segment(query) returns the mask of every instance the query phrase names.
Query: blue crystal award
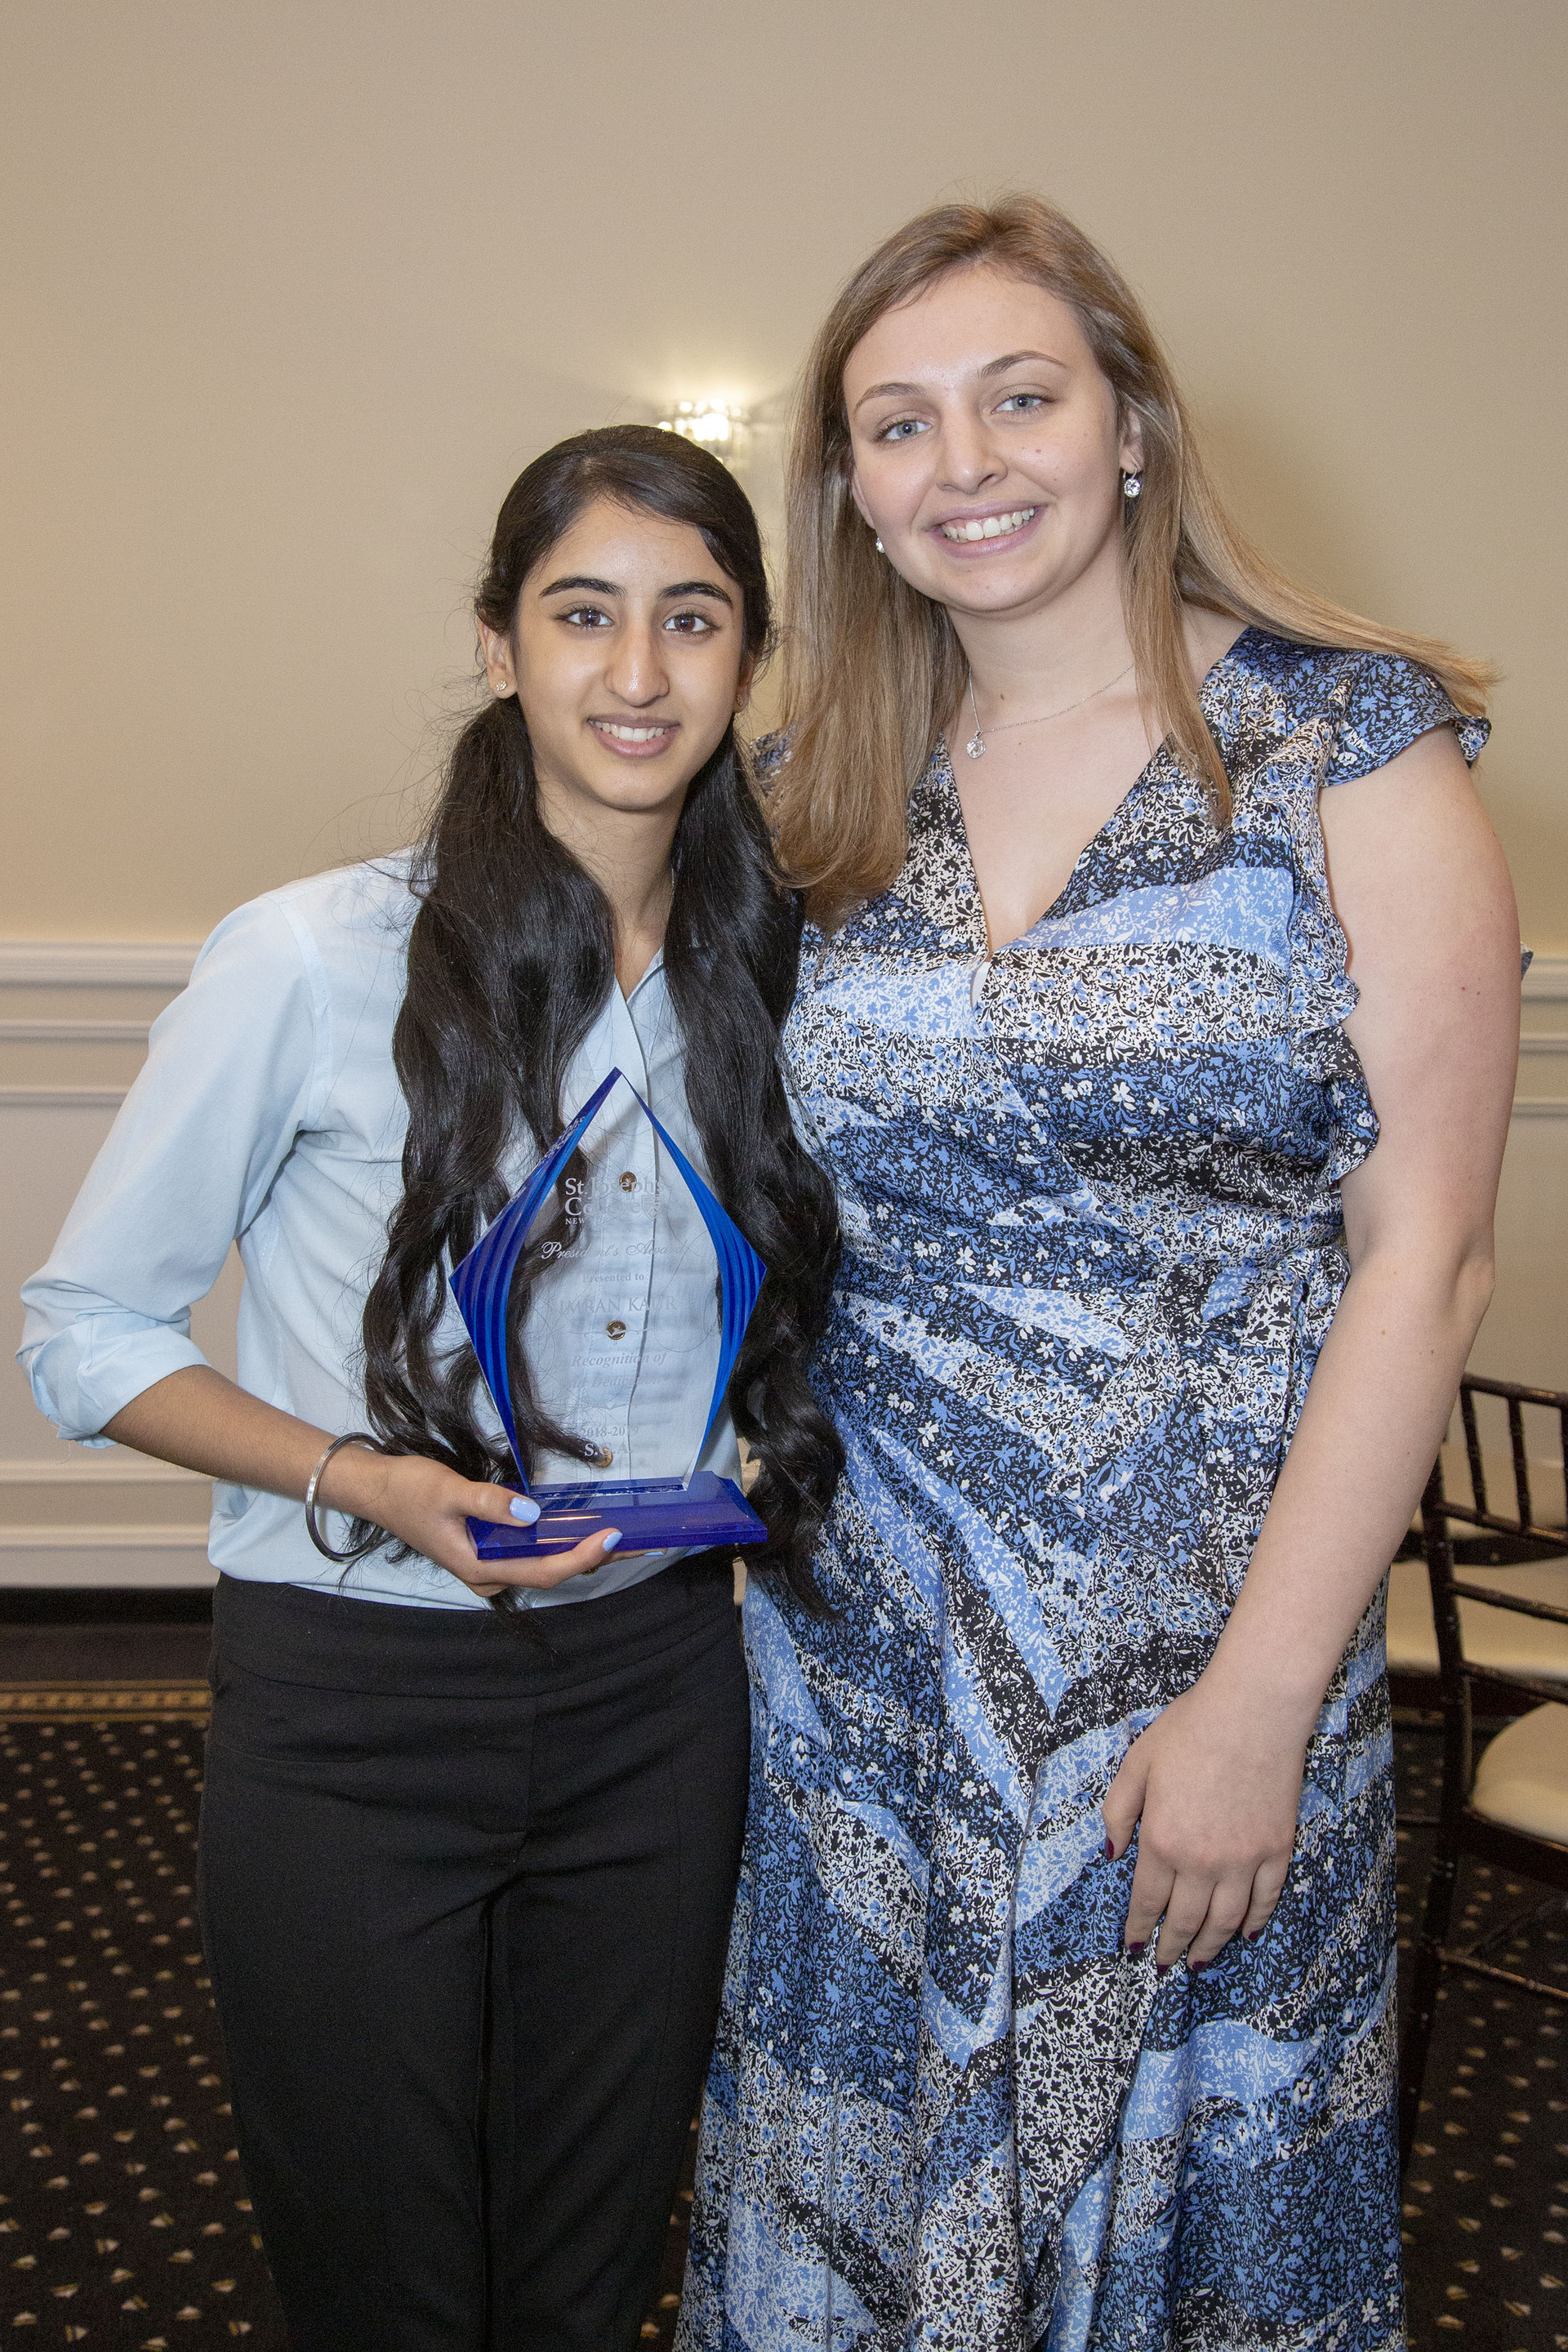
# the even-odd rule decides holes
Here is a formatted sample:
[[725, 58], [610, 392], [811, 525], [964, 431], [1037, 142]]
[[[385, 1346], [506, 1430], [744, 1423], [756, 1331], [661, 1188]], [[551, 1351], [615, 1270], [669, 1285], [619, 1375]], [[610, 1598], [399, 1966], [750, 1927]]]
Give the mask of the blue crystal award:
[[[451, 1289], [511, 1451], [521, 1489], [540, 1504], [541, 1517], [531, 1527], [468, 1520], [479, 1558], [488, 1560], [563, 1552], [605, 1527], [622, 1530], [622, 1552], [763, 1542], [768, 1531], [732, 1480], [697, 1467], [721, 1407], [746, 1328], [766, 1274], [763, 1262], [628, 1079], [614, 1069], [450, 1276]], [[626, 1475], [531, 1486], [524, 1471], [513, 1412], [509, 1350], [512, 1279], [537, 1221], [557, 1202], [557, 1183], [616, 1087], [627, 1086], [662, 1148], [668, 1181], [682, 1184], [701, 1222], [703, 1263], [692, 1266], [689, 1247], [680, 1249], [683, 1274], [701, 1299], [706, 1342], [702, 1357], [678, 1355], [678, 1380], [707, 1385], [709, 1361], [713, 1365], [706, 1421], [685, 1474], [648, 1475], [637, 1447]], [[567, 1245], [555, 1245], [559, 1254], [593, 1251], [592, 1180], [565, 1177]], [[657, 1196], [641, 1248], [649, 1253], [661, 1245]], [[627, 1333], [624, 1322], [605, 1326], [613, 1341]], [[619, 1183], [637, 1193], [637, 1179], [626, 1175]], [[548, 1305], [536, 1292], [532, 1313]]]

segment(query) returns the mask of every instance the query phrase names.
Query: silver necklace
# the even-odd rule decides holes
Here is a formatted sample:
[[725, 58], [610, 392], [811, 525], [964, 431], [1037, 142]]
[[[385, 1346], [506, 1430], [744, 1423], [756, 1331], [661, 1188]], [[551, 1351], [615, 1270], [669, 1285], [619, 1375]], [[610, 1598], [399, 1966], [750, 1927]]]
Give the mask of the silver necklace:
[[[1074, 702], [1052, 711], [1024, 719], [993, 725], [993, 733], [1046, 722], [1078, 709], [1108, 691], [1128, 675], [1136, 665], [1131, 661], [1115, 677]], [[986, 745], [981, 727], [971, 669], [968, 675], [968, 688], [974, 721], [974, 732], [965, 745], [966, 755], [976, 761], [985, 756]]]

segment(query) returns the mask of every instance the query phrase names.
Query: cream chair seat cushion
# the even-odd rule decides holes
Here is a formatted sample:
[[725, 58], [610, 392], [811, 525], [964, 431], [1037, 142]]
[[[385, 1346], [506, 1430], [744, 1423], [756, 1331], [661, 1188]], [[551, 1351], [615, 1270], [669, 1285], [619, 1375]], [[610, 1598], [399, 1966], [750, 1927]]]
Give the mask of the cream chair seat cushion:
[[1477, 1769], [1471, 1799], [1472, 1809], [1502, 1826], [1568, 1846], [1568, 1706], [1548, 1704], [1532, 1710], [1497, 1734], [1487, 1746]]
[[[1465, 1654], [1471, 1665], [1531, 1675], [1563, 1685], [1568, 1696], [1568, 1625], [1558, 1625], [1461, 1599], [1458, 1604]], [[1436, 1675], [1438, 1660], [1427, 1570], [1424, 1559], [1396, 1561], [1391, 1570], [1387, 1620], [1389, 1672]], [[1510, 1568], [1456, 1566], [1459, 1580], [1490, 1585], [1522, 1597], [1568, 1609], [1568, 1560]]]

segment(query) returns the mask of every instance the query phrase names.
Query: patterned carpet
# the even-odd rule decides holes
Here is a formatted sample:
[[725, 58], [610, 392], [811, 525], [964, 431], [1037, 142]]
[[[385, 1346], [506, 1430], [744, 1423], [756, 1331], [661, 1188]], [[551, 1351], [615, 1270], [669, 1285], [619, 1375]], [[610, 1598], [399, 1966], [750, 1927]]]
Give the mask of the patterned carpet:
[[[8, 2124], [0, 2202], [0, 2325], [37, 2332], [8, 2341], [157, 2352], [247, 2341], [248, 2352], [288, 2351], [234, 2147], [226, 2089], [191, 1899], [204, 1698], [200, 1685], [167, 1678], [155, 1688], [96, 1682], [0, 1690], [0, 1882], [7, 1924], [0, 1948], [0, 2110]], [[1415, 2352], [1568, 2352], [1568, 2018], [1521, 1994], [1449, 1981], [1435, 2037], [1422, 2128], [1405, 2205], [1411, 2337]], [[1509, 1948], [1511, 1963], [1568, 1982], [1568, 1918], [1556, 1902], [1522, 1924]], [[1471, 1868], [1465, 1882], [1468, 1926], [1531, 1910], [1537, 1893], [1495, 1871]], [[1433, 1733], [1411, 1727], [1397, 1736], [1403, 1807], [1432, 1811], [1438, 1749]], [[668, 2344], [677, 2313], [689, 2179], [677, 2205], [658, 2304], [643, 2331], [650, 2348]], [[1402, 1941], [1424, 1887], [1428, 1834], [1415, 1829], [1401, 1835]]]
[[[1404, 2209], [1410, 2341], [1417, 2352], [1446, 2344], [1477, 2352], [1568, 2352], [1568, 2011], [1510, 1990], [1449, 1974], [1444, 1980]], [[1568, 1983], [1568, 1915], [1561, 1897], [1542, 1904], [1542, 1890], [1489, 1867], [1467, 1863], [1451, 1940], [1462, 1944], [1511, 1917], [1519, 1927], [1490, 1958], [1548, 1982]], [[1405, 1727], [1395, 1733], [1401, 1810], [1431, 1815], [1437, 1806], [1440, 1751], [1436, 1732]], [[1425, 1830], [1401, 1830], [1399, 1882], [1402, 1970], [1424, 1899], [1432, 1835]]]
[[250, 2339], [259, 2352], [286, 2352], [286, 2341], [237, 2160], [210, 1996], [191, 1906], [201, 1754], [200, 1691], [100, 1692], [121, 1703], [107, 1721], [88, 1707], [95, 1694], [79, 1686], [57, 1695], [9, 1693], [0, 1751], [9, 1784], [0, 1819], [7, 1924], [0, 1980], [0, 2071], [11, 2129], [0, 2228], [9, 2326], [37, 2328], [34, 2342], [153, 2348]]

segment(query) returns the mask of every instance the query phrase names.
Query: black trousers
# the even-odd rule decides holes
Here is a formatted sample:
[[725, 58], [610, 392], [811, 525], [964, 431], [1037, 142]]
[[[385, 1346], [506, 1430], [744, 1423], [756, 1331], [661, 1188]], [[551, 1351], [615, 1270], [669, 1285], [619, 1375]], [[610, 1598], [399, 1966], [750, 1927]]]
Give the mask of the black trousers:
[[202, 1925], [233, 2083], [238, 2147], [296, 2352], [616, 2352], [636, 2343], [659, 2265], [681, 2156], [713, 2032], [743, 1825], [749, 1713], [727, 1559], [706, 1553], [619, 1594], [534, 1614], [547, 1647], [492, 1612], [430, 1612], [223, 1579], [215, 1605], [214, 1708], [201, 1813]]

